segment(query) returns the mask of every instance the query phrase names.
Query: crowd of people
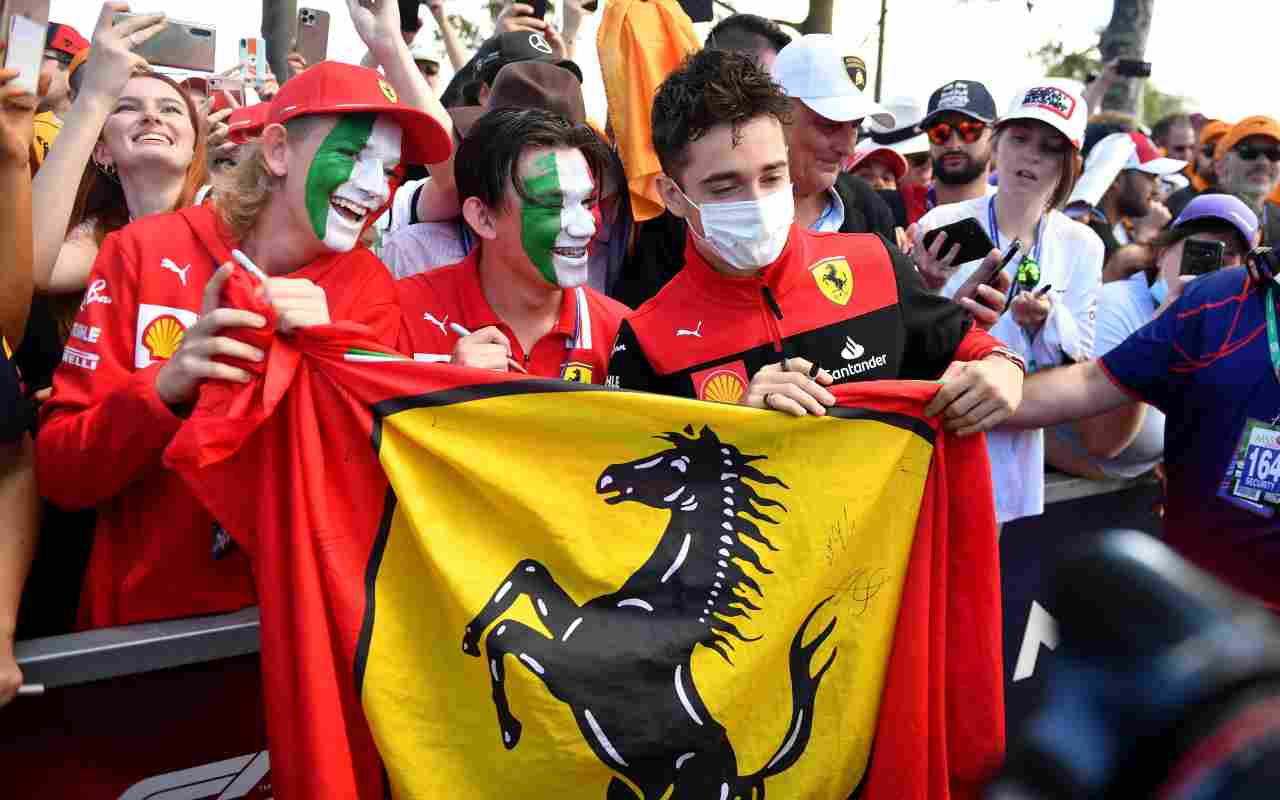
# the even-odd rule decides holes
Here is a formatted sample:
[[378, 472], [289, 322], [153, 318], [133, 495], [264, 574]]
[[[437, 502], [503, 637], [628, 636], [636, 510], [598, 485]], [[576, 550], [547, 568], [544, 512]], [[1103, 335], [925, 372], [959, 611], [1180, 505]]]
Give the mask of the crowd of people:
[[[563, 32], [515, 2], [500, 13], [497, 32], [468, 59], [439, 2], [429, 3], [457, 75], [440, 87], [440, 65], [419, 42], [418, 3], [347, 1], [349, 21], [369, 50], [362, 65], [288, 57], [289, 75], [258, 81], [259, 103], [220, 109], [204, 78], [175, 76], [148, 65], [135, 51], [166, 26], [162, 14], [115, 18], [127, 5], [107, 1], [89, 41], [65, 24], [49, 24], [39, 95], [13, 88], [14, 70], [0, 72], [0, 229], [7, 232], [0, 277], [4, 415], [0, 467], [0, 706], [23, 681], [13, 656], [14, 638], [235, 610], [256, 603], [249, 559], [161, 460], [205, 381], [251, 382], [269, 337], [342, 320], [414, 359], [751, 406], [797, 416], [826, 414], [836, 383], [917, 378], [942, 384], [925, 411], [962, 436], [986, 431], [999, 524], [1043, 512], [1046, 467], [1088, 478], [1132, 478], [1155, 471], [1166, 482], [1165, 537], [1185, 556], [1275, 609], [1280, 595], [1270, 574], [1280, 562], [1280, 467], [1280, 334], [1275, 323], [1277, 262], [1267, 249], [1280, 235], [1280, 121], [1256, 115], [1234, 123], [1178, 113], [1145, 130], [1134, 118], [1102, 110], [1118, 75], [1113, 64], [1087, 86], [1046, 77], [1018, 90], [1003, 111], [981, 81], [955, 77], [927, 97], [872, 101], [862, 61], [837, 36], [792, 36], [764, 18], [739, 13], [717, 23], [703, 47], [668, 69], [638, 115], [589, 119], [574, 51], [584, 4], [567, 0]], [[226, 305], [222, 290], [236, 269], [260, 276], [273, 318]], [[654, 172], [633, 156], [638, 140]]]

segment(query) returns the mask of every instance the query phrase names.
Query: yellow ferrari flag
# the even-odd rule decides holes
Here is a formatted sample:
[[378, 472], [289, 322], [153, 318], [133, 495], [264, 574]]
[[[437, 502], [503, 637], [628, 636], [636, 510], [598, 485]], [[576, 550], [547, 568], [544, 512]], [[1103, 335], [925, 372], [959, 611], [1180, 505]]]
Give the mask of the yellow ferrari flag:
[[878, 800], [975, 800], [1003, 757], [1003, 714], [998, 555], [984, 438], [955, 438], [922, 413], [937, 384], [888, 381], [832, 387], [837, 403], [819, 418], [421, 363], [384, 353], [340, 325], [276, 340], [257, 383], [210, 385], [165, 456], [251, 559], [261, 607], [263, 676], [274, 791], [281, 797], [646, 800], [753, 800], [764, 797]]
[[373, 613], [362, 699], [397, 798], [562, 798], [750, 797], [766, 788], [776, 797], [847, 798], [866, 769], [888, 656], [932, 446], [916, 427], [874, 419], [797, 419], [728, 405], [703, 404], [697, 426], [686, 425], [690, 403], [635, 394], [513, 392], [462, 403], [401, 408], [381, 420], [379, 457], [398, 498], [375, 564]]

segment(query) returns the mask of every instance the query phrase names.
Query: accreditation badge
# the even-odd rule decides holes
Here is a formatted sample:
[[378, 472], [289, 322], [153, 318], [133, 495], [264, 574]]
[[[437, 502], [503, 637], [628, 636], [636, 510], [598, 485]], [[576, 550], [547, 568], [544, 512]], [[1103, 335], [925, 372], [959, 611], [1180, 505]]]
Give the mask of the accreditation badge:
[[1232, 460], [1218, 492], [1219, 497], [1234, 505], [1266, 518], [1274, 517], [1276, 507], [1280, 505], [1280, 427], [1250, 417], [1246, 422], [1233, 454]]

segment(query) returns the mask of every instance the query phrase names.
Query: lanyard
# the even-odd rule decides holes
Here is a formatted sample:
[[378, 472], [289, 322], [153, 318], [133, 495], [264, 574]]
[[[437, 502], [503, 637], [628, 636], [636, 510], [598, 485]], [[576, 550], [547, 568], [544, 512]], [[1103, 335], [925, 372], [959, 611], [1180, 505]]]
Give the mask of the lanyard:
[[[992, 196], [988, 209], [989, 227], [997, 249], [1001, 248], [999, 229], [995, 211], [996, 196]], [[1037, 226], [1036, 241], [1030, 258], [1037, 264], [1041, 263], [1043, 236], [1043, 230], [1045, 215], [1042, 215]]]
[[1267, 335], [1271, 361], [1273, 369], [1278, 381], [1280, 381], [1280, 333], [1277, 329], [1275, 306], [1277, 301], [1275, 287], [1272, 283], [1268, 288], [1265, 295]]

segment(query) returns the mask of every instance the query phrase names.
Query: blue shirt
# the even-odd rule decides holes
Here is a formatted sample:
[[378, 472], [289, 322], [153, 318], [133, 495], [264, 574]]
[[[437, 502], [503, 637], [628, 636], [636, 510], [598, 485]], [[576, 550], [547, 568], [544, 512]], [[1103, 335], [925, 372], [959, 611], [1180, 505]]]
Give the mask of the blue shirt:
[[1168, 477], [1165, 535], [1167, 542], [1185, 556], [1229, 582], [1280, 609], [1280, 551], [1280, 516], [1269, 520], [1228, 503], [1216, 496], [1248, 417], [1270, 422], [1280, 414], [1280, 386], [1271, 368], [1265, 322], [1265, 294], [1242, 267], [1222, 269], [1194, 281], [1171, 307], [1100, 359], [1116, 385], [1166, 413], [1165, 460]]

